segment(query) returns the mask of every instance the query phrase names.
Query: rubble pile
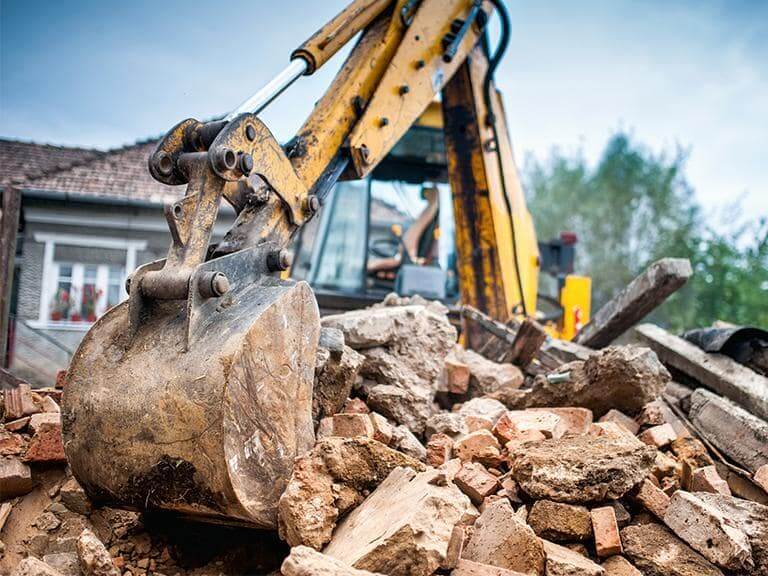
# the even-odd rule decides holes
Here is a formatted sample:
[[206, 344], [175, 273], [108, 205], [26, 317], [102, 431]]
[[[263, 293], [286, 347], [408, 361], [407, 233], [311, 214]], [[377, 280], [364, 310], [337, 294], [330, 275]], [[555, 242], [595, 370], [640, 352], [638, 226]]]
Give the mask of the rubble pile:
[[728, 397], [719, 389], [683, 372], [649, 347], [630, 345], [596, 349], [542, 338], [528, 326], [535, 344], [523, 346], [525, 361], [499, 363], [457, 344], [457, 332], [441, 303], [390, 297], [372, 308], [324, 318], [317, 359], [313, 411], [317, 439], [312, 451], [298, 458], [277, 509], [278, 534], [192, 523], [173, 516], [95, 508], [65, 468], [58, 409], [60, 390], [33, 391], [24, 387], [4, 391], [4, 423], [0, 438], [0, 551], [0, 572], [34, 576], [280, 573], [286, 576], [363, 576], [367, 574], [425, 576], [436, 573], [457, 576], [633, 576], [768, 575], [768, 425], [744, 403], [744, 394]]

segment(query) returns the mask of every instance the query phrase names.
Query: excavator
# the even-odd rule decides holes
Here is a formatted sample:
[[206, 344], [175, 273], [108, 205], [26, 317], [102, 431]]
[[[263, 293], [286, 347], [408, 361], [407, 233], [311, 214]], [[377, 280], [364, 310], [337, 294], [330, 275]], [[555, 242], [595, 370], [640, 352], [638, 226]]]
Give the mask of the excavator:
[[[568, 241], [541, 254], [514, 163], [501, 100], [492, 79], [509, 40], [510, 20], [502, 0], [355, 0], [290, 55], [290, 64], [264, 87], [223, 119], [205, 122], [187, 118], [169, 130], [148, 159], [149, 172], [159, 183], [187, 186], [184, 197], [164, 208], [172, 243], [165, 259], [138, 266], [125, 283], [129, 298], [98, 319], [81, 342], [67, 371], [62, 404], [62, 435], [71, 472], [95, 502], [128, 508], [172, 511], [206, 521], [275, 529], [277, 503], [291, 473], [294, 459], [313, 447], [312, 387], [320, 327], [319, 305], [308, 282], [288, 277], [292, 243], [344, 184], [367, 178], [438, 98], [455, 233], [455, 263], [459, 302], [471, 305], [500, 321], [537, 316], [538, 274], [567, 253]], [[282, 146], [259, 117], [259, 112], [302, 76], [313, 74], [354, 38], [354, 46], [328, 89], [294, 138]], [[440, 288], [428, 259], [415, 254], [414, 232], [392, 229], [399, 245], [366, 268], [365, 275], [411, 290], [420, 285]], [[558, 335], [568, 337], [589, 314], [588, 280], [570, 274], [560, 277]], [[212, 243], [212, 232], [222, 198], [234, 208], [237, 219], [221, 241]], [[431, 207], [442, 194], [425, 186], [422, 200], [428, 209], [414, 218], [421, 236], [438, 211]], [[491, 51], [488, 29], [492, 17], [500, 22], [498, 46]], [[479, 336], [468, 329], [462, 337], [470, 347]]]

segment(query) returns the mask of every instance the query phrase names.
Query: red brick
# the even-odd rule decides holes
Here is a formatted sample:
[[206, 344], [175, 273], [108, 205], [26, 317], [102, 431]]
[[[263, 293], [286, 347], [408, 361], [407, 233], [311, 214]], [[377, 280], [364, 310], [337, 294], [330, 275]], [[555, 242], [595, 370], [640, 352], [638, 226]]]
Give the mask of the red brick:
[[21, 384], [14, 388], [4, 390], [5, 420], [15, 420], [25, 416], [39, 412], [40, 408], [34, 403], [30, 386], [27, 384]]
[[464, 421], [466, 425], [469, 432], [475, 432], [479, 430], [486, 430], [490, 431], [493, 430], [494, 425], [492, 421], [488, 418], [482, 416], [472, 415], [471, 414], [464, 416]]
[[727, 482], [718, 475], [715, 465], [698, 468], [692, 471], [690, 482], [690, 491], [695, 492], [701, 491], [702, 492], [719, 493], [724, 495], [731, 496], [731, 491]]
[[31, 491], [34, 485], [29, 466], [16, 459], [0, 459], [0, 501], [25, 494]]
[[41, 463], [67, 462], [63, 447], [60, 424], [44, 423], [40, 427], [31, 440], [25, 456], [26, 461]]
[[653, 483], [652, 479], [656, 479], [652, 476], [648, 476], [640, 485], [637, 489], [634, 495], [635, 500], [650, 512], [663, 521], [670, 499], [662, 490]]
[[461, 468], [454, 478], [454, 483], [477, 505], [481, 504], [486, 497], [496, 492], [500, 487], [498, 479], [489, 473], [482, 464], [475, 462], [468, 462], [463, 464]]
[[565, 433], [574, 434], [587, 434], [593, 421], [593, 414], [591, 410], [579, 407], [552, 407], [550, 408], [529, 408], [528, 411], [534, 412], [539, 411], [552, 413], [560, 417], [564, 424], [565, 428]]
[[660, 425], [649, 428], [639, 434], [638, 438], [645, 443], [660, 448], [665, 447], [678, 437], [670, 423]]
[[604, 558], [623, 553], [614, 507], [609, 506], [592, 509], [590, 512], [597, 555], [600, 558]]
[[429, 439], [426, 446], [427, 452], [426, 463], [431, 466], [438, 467], [451, 459], [453, 444], [453, 439], [445, 433], [434, 433]]
[[612, 422], [624, 427], [632, 434], [635, 435], [639, 432], [639, 426], [633, 418], [616, 409], [612, 409], [599, 419], [599, 422]]
[[536, 430], [541, 432], [547, 438], [560, 439], [567, 430], [567, 425], [563, 418], [552, 412], [536, 410], [517, 410], [508, 412], [510, 420], [520, 432], [524, 432], [528, 430]]
[[537, 430], [528, 430], [524, 431], [519, 431], [514, 438], [505, 443], [506, 450], [510, 451], [517, 447], [520, 444], [526, 442], [539, 442], [546, 439], [543, 433]]
[[341, 412], [344, 413], [354, 413], [365, 414], [370, 413], [370, 409], [364, 401], [359, 398], [348, 398], [345, 402], [344, 406]]
[[386, 445], [391, 443], [394, 432], [393, 425], [382, 415], [372, 411], [369, 415], [374, 431], [374, 439]]
[[495, 462], [500, 456], [500, 447], [496, 438], [489, 430], [481, 429], [466, 435], [454, 443], [453, 450], [457, 457], [463, 461], [479, 461], [485, 463]]
[[468, 365], [455, 359], [446, 358], [442, 375], [443, 382], [447, 392], [458, 394], [463, 394], [467, 392], [470, 380], [470, 370]]
[[501, 442], [505, 444], [510, 441], [516, 439], [519, 433], [516, 425], [512, 421], [509, 415], [505, 412], [497, 421], [492, 431], [498, 437]]

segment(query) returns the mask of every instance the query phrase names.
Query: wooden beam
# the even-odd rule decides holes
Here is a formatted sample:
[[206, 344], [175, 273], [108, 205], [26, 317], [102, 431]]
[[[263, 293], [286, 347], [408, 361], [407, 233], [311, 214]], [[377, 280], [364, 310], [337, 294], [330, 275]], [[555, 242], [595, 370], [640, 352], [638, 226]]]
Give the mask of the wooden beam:
[[653, 324], [643, 324], [635, 328], [635, 332], [641, 342], [651, 348], [665, 365], [684, 374], [697, 381], [702, 385], [728, 398], [762, 419], [768, 420], [768, 378], [762, 376], [724, 355], [705, 352], [696, 346], [683, 339], [673, 335]]
[[686, 259], [665, 258], [655, 262], [600, 309], [574, 339], [577, 343], [597, 349], [605, 347], [665, 301], [667, 297], [683, 286], [692, 274], [690, 262]]
[[17, 235], [21, 205], [21, 192], [12, 185], [4, 186], [2, 201], [2, 216], [0, 220], [0, 361], [0, 368], [6, 364], [7, 340], [11, 297], [14, 272], [14, 265]]
[[528, 366], [533, 360], [541, 347], [547, 339], [547, 335], [543, 327], [533, 319], [527, 318], [522, 322], [519, 328], [510, 347], [502, 353], [501, 362], [510, 362], [524, 368]]

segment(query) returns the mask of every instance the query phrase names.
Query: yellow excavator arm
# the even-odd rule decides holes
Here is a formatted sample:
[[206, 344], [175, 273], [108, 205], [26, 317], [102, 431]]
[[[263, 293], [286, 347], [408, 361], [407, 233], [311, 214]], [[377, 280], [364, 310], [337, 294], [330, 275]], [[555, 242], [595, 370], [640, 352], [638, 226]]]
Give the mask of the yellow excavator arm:
[[[313, 375], [320, 325], [317, 303], [308, 285], [279, 277], [291, 265], [287, 247], [295, 233], [317, 212], [325, 195], [339, 178], [362, 178], [370, 173], [435, 98], [441, 94], [448, 164], [456, 215], [461, 299], [504, 321], [513, 313], [535, 313], [537, 295], [538, 251], [532, 221], [525, 204], [506, 129], [502, 104], [491, 80], [502, 50], [489, 57], [484, 38], [487, 24], [494, 12], [502, 18], [502, 48], [509, 26], [501, 0], [356, 0], [291, 55], [291, 64], [268, 85], [219, 122], [181, 121], [162, 138], [148, 162], [151, 175], [162, 183], [187, 186], [185, 196], [165, 210], [172, 241], [166, 259], [141, 265], [129, 278], [129, 298], [99, 319], [84, 338], [68, 370], [62, 409], [64, 447], [73, 473], [94, 501], [136, 508], [168, 509], [202, 518], [275, 528], [277, 504], [297, 455], [307, 452], [314, 439], [311, 412]], [[333, 82], [293, 140], [284, 148], [257, 115], [259, 111], [295, 80], [322, 67], [347, 41], [360, 36]], [[236, 222], [218, 245], [210, 244], [221, 197], [237, 211]]]

